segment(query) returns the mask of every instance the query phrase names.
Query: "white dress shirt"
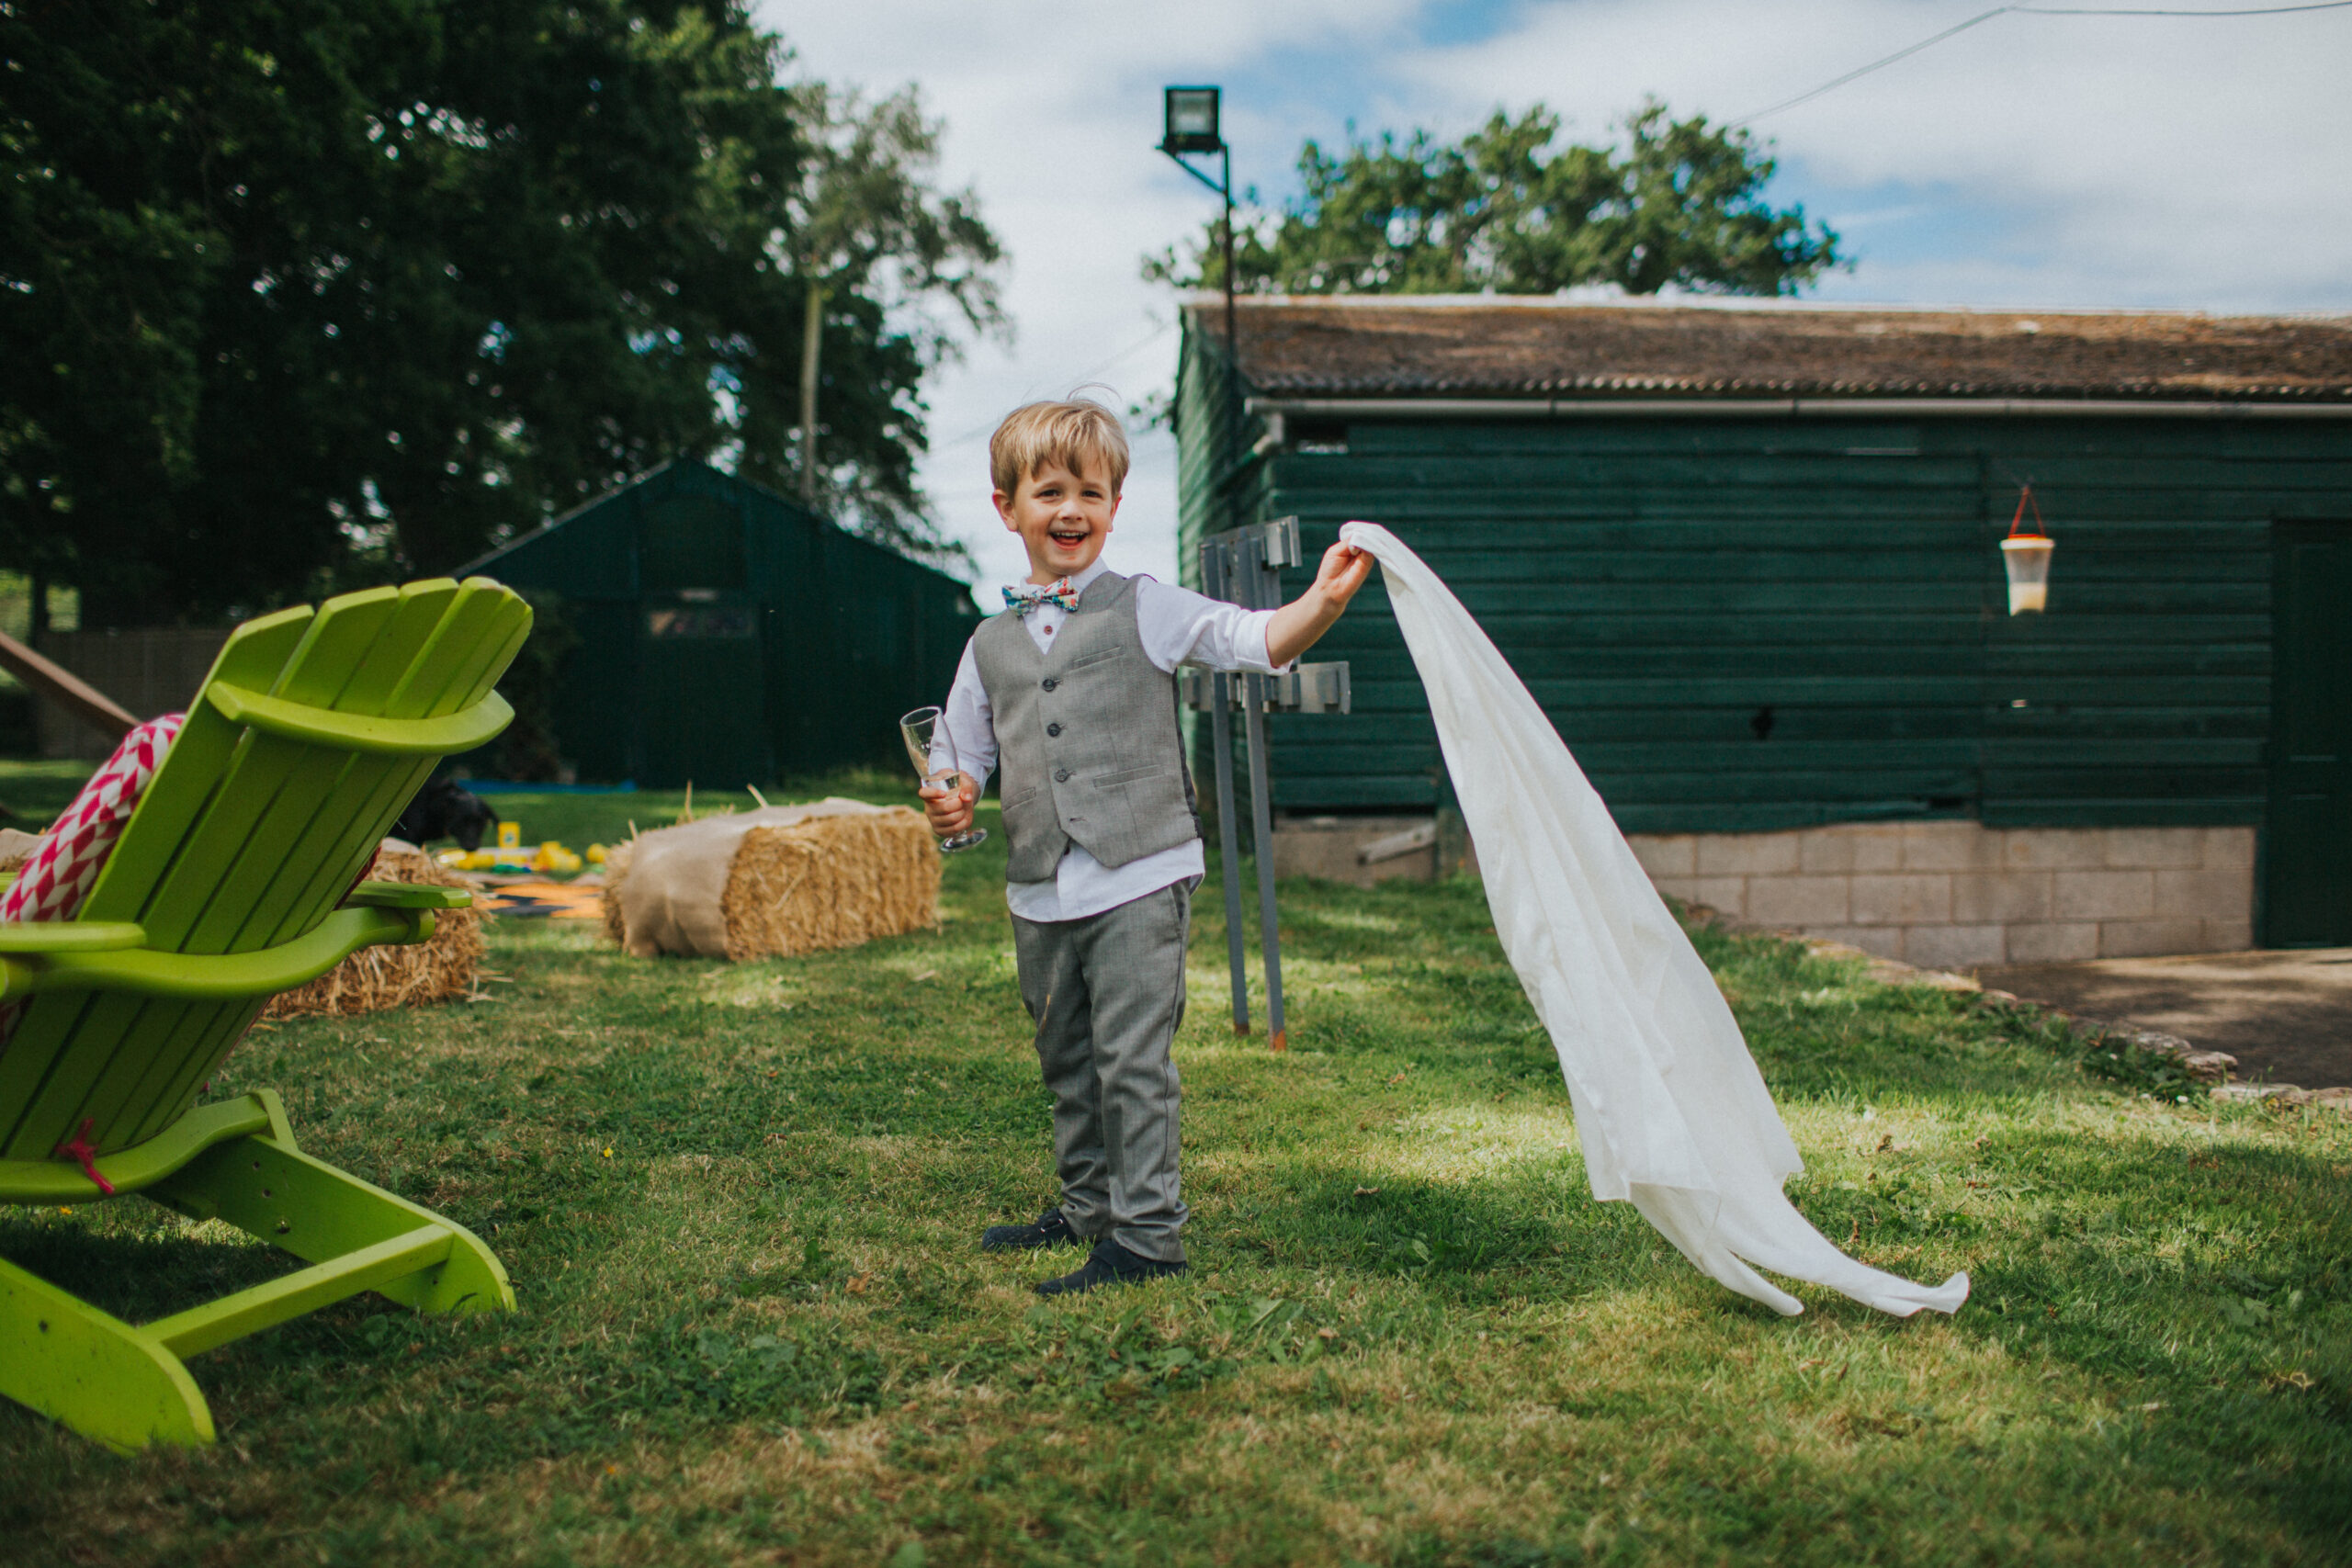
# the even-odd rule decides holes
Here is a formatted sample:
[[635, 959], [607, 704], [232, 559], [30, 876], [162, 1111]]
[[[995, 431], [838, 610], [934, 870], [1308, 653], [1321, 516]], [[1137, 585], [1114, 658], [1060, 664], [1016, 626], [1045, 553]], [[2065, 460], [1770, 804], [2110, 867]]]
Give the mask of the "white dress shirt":
[[[1267, 636], [1273, 611], [1250, 611], [1138, 574], [1134, 591], [1140, 639], [1146, 655], [1159, 670], [1171, 672], [1183, 663], [1216, 670], [1278, 673], [1267, 656]], [[1007, 903], [1014, 915], [1038, 923], [1086, 918], [1204, 873], [1204, 845], [1197, 838], [1113, 869], [1072, 841], [1049, 880], [1007, 884]], [[967, 643], [944, 710], [944, 741], [933, 743], [934, 766], [960, 768], [983, 788], [1000, 758], [991, 706]], [[1041, 651], [1049, 652], [1069, 612], [1048, 604], [1030, 612], [1023, 625]], [[1080, 594], [1109, 568], [1100, 559], [1069, 580]]]

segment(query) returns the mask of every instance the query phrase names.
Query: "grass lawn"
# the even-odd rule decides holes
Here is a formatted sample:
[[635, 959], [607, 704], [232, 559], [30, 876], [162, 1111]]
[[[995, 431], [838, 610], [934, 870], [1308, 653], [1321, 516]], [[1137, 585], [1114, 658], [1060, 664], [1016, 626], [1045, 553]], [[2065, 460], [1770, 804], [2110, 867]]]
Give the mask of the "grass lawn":
[[[1810, 1166], [1792, 1196], [1824, 1230], [1870, 1261], [1929, 1280], [1965, 1267], [1976, 1293], [1956, 1318], [1891, 1319], [1806, 1286], [1803, 1317], [1782, 1320], [1706, 1280], [1625, 1207], [1590, 1201], [1557, 1066], [1498, 949], [1477, 886], [1283, 887], [1293, 1050], [1275, 1056], [1224, 1023], [1222, 909], [1213, 883], [1196, 902], [1185, 1072], [1189, 1277], [1053, 1305], [1028, 1293], [1046, 1260], [979, 1254], [982, 1225], [1033, 1215], [1052, 1197], [1046, 1106], [1018, 1007], [998, 843], [950, 862], [942, 929], [845, 953], [753, 964], [626, 959], [586, 923], [507, 922], [492, 931], [490, 1001], [256, 1032], [214, 1087], [281, 1089], [307, 1148], [476, 1227], [503, 1255], [523, 1303], [517, 1316], [420, 1320], [368, 1296], [195, 1361], [221, 1431], [216, 1449], [116, 1458], [12, 1406], [0, 1407], [0, 1562], [25, 1563], [1333, 1563], [2324, 1562], [2352, 1549], [2352, 1121], [2176, 1100], [2093, 1075], [2058, 1030], [1927, 988], [1892, 988], [1771, 939], [1699, 933]], [[282, 1269], [267, 1249], [132, 1201], [0, 1214], [0, 1254], [140, 1318]], [[552, 807], [577, 848], [594, 815], [645, 803], [592, 795]]]

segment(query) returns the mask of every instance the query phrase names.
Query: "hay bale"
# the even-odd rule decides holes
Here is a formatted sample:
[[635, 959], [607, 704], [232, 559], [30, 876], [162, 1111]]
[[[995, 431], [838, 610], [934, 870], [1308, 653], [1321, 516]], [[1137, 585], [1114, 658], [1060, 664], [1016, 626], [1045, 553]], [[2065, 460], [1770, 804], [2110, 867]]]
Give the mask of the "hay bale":
[[604, 923], [606, 933], [616, 944], [627, 947], [627, 931], [621, 891], [627, 877], [634, 840], [608, 848], [604, 869], [603, 901]]
[[642, 834], [606, 862], [605, 902], [606, 930], [625, 950], [639, 957], [671, 953], [746, 959], [841, 947], [936, 925], [941, 866], [935, 840], [920, 812], [836, 798], [802, 806], [770, 807]]
[[[470, 993], [484, 949], [478, 909], [436, 911], [433, 937], [422, 944], [364, 947], [311, 983], [271, 998], [261, 1017], [269, 1021], [313, 1015], [353, 1015], [445, 1000]], [[378, 852], [366, 879], [452, 886], [470, 886], [415, 848], [389, 840]]]
[[902, 807], [871, 816], [827, 817], [785, 826], [755, 828], [745, 835], [730, 866], [721, 902], [726, 922], [727, 957], [735, 960], [833, 949], [936, 925], [942, 859], [923, 817]]

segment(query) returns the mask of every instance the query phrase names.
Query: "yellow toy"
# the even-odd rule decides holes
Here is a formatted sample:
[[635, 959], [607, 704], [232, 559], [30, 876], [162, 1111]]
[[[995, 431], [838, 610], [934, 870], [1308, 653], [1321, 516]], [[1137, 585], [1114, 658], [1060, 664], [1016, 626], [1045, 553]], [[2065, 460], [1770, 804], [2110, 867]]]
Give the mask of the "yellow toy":
[[[576, 874], [583, 869], [583, 857], [555, 840], [544, 841], [533, 850], [526, 850], [519, 842], [518, 824], [500, 823], [500, 843], [495, 847], [485, 846], [470, 852], [454, 848], [438, 852], [434, 858], [440, 865], [453, 869], [480, 872]], [[605, 854], [603, 845], [592, 845], [584, 861], [602, 864]]]
[[531, 861], [532, 869], [543, 873], [577, 873], [582, 868], [582, 857], [558, 841], [549, 840], [542, 843]]

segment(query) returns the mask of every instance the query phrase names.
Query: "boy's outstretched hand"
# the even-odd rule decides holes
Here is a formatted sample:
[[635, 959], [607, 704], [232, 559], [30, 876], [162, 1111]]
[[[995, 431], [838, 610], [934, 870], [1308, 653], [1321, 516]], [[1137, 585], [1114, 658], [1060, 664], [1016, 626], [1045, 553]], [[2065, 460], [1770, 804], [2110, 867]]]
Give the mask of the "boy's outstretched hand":
[[1367, 580], [1375, 562], [1370, 552], [1347, 544], [1334, 544], [1322, 557], [1311, 592], [1319, 591], [1341, 611]]
[[953, 784], [946, 778], [933, 780], [921, 786], [917, 793], [923, 801], [931, 828], [934, 833], [944, 838], [960, 834], [969, 829], [973, 821], [976, 794], [970, 776], [959, 773], [953, 776]]
[[1266, 631], [1269, 660], [1276, 666], [1287, 664], [1311, 648], [1337, 619], [1369, 576], [1374, 561], [1370, 553], [1344, 543], [1332, 545], [1321, 558], [1315, 581], [1295, 600], [1277, 610]]

